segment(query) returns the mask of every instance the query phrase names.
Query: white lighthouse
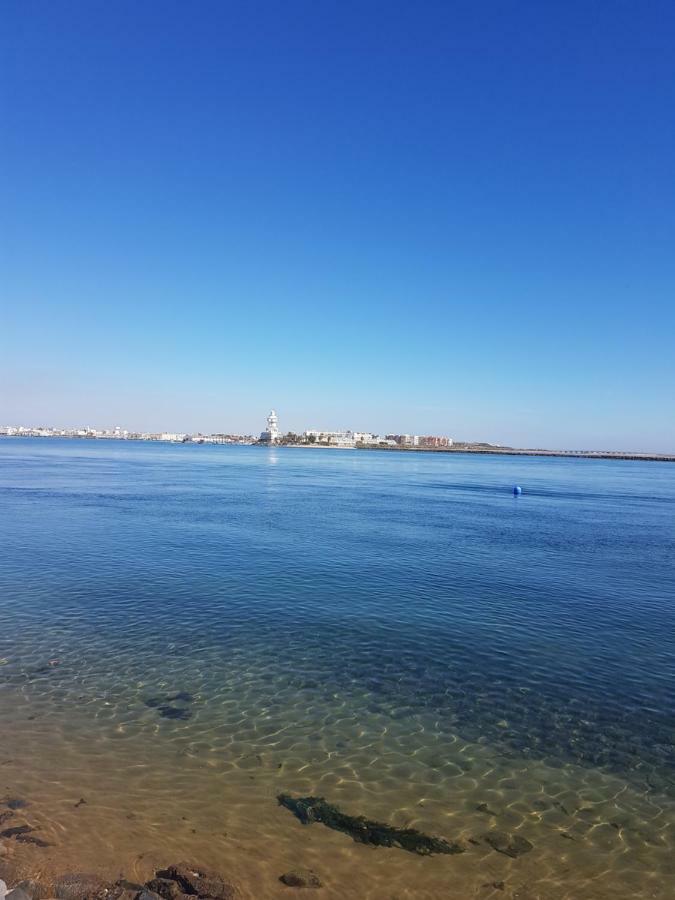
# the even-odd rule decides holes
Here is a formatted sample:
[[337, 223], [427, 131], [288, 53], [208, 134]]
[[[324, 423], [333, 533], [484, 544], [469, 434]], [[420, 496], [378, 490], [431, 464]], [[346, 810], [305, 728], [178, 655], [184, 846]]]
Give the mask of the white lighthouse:
[[274, 409], [270, 411], [270, 412], [267, 418], [267, 429], [261, 433], [260, 438], [261, 441], [273, 444], [277, 442], [279, 436], [277, 415]]

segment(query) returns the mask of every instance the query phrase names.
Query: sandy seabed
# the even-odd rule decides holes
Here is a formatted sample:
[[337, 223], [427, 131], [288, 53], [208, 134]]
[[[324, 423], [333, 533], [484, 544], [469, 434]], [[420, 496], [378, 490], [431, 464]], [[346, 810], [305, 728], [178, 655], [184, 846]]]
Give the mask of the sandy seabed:
[[[325, 884], [319, 893], [326, 898], [518, 898], [522, 900], [601, 900], [605, 898], [672, 898], [675, 875], [675, 803], [619, 776], [554, 760], [536, 761], [499, 756], [489, 744], [462, 741], [424, 713], [400, 718], [346, 709], [337, 698], [322, 709], [315, 699], [279, 690], [275, 702], [261, 708], [251, 686], [227, 691], [188, 721], [165, 719], [142, 700], [148, 693], [141, 684], [136, 696], [74, 705], [24, 691], [15, 691], [10, 713], [8, 690], [2, 693], [3, 739], [0, 751], [0, 810], [6, 814], [1, 829], [28, 823], [47, 847], [20, 844], [5, 838], [0, 868], [15, 879], [77, 871], [143, 882], [167, 864], [187, 859], [213, 868], [238, 885], [243, 898], [287, 897], [294, 890], [279, 883], [279, 875], [295, 867], [314, 869]], [[466, 851], [460, 855], [423, 857], [397, 849], [367, 847], [319, 824], [303, 825], [275, 800], [282, 790], [299, 795], [322, 795], [345, 811], [460, 842]], [[494, 850], [484, 838], [496, 830], [526, 838], [534, 849], [515, 859]], [[311, 721], [323, 723], [320, 730], [309, 730], [306, 703], [313, 702]], [[18, 798], [27, 805], [11, 812], [7, 802]]]

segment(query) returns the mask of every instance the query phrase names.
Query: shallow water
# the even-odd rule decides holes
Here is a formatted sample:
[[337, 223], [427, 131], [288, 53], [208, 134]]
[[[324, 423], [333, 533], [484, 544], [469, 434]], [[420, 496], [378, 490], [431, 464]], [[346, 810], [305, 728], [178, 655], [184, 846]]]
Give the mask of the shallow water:
[[[241, 883], [245, 897], [286, 896], [277, 876], [293, 866], [313, 866], [327, 884], [321, 896], [378, 898], [671, 898], [675, 867], [675, 466], [651, 462], [164, 445], [111, 442], [7, 439], [0, 441], [0, 814], [2, 791], [30, 802], [1, 827], [29, 822], [50, 848], [5, 843], [9, 859], [24, 871], [96, 870], [108, 875], [149, 876], [152, 868], [185, 857], [215, 866]], [[318, 824], [303, 826], [274, 799], [279, 792], [322, 795], [344, 810], [463, 842], [464, 855], [420, 858], [401, 850], [365, 847]], [[482, 838], [492, 828], [524, 836], [534, 848], [516, 860], [495, 851]], [[513, 483], [524, 486], [521, 498], [511, 497]]]

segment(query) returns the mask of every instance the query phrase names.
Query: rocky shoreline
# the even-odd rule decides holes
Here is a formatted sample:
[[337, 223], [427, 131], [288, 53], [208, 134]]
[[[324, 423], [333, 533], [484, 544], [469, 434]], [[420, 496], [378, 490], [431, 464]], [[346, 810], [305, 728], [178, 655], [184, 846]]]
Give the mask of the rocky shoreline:
[[[0, 799], [0, 900], [242, 900], [250, 895], [250, 885], [237, 884], [236, 880], [193, 861], [176, 863], [165, 867], [146, 870], [155, 872], [151, 878], [142, 882], [129, 880], [122, 874], [113, 879], [95, 873], [71, 872], [64, 874], [46, 874], [42, 864], [32, 865], [16, 853], [22, 846], [24, 852], [53, 846], [33, 826], [21, 821], [24, 809], [32, 805], [21, 798], [6, 796]], [[533, 845], [523, 837], [492, 828], [479, 836], [469, 838], [466, 846], [410, 828], [400, 828], [388, 823], [349, 814], [319, 796], [295, 797], [288, 794], [279, 794], [276, 801], [304, 825], [318, 824], [345, 835], [355, 842], [381, 848], [395, 848], [419, 857], [440, 854], [462, 854], [471, 847], [486, 846], [498, 854], [514, 859], [533, 850]], [[319, 889], [325, 887], [322, 878], [314, 869], [298, 867], [281, 873], [277, 878], [281, 889]], [[482, 887], [500, 891], [505, 889], [504, 881], [490, 881]], [[492, 816], [496, 814], [483, 802], [476, 809]], [[83, 798], [75, 806], [87, 803]], [[3, 828], [10, 820], [13, 824]]]
[[356, 445], [357, 450], [378, 450], [388, 452], [446, 454], [462, 454], [504, 456], [548, 457], [555, 458], [594, 459], [630, 461], [675, 462], [675, 454], [668, 454], [615, 451], [580, 451], [519, 448], [456, 444], [450, 447], [416, 447], [368, 445]]
[[[106, 881], [95, 874], [75, 873], [67, 874], [53, 879], [39, 878], [24, 879], [8, 890], [6, 883], [0, 879], [0, 900], [236, 900], [242, 896], [238, 886], [216, 872], [193, 863], [181, 862], [156, 871], [155, 876], [143, 885], [122, 879], [112, 882]], [[279, 879], [282, 884], [294, 888], [319, 888], [324, 885], [318, 875], [311, 869], [294, 869], [282, 874]]]

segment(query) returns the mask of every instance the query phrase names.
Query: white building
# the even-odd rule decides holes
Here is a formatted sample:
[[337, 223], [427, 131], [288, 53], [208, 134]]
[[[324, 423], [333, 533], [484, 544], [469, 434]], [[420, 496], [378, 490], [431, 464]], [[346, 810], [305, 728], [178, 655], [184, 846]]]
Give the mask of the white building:
[[273, 408], [267, 418], [267, 429], [261, 433], [260, 438], [261, 441], [272, 444], [276, 443], [279, 437], [278, 422], [277, 414]]
[[382, 439], [378, 435], [368, 432], [354, 432], [350, 430], [332, 431], [323, 431], [316, 429], [311, 429], [304, 432], [305, 439], [312, 443], [327, 444], [331, 446], [346, 447], [353, 447], [358, 444], [363, 445], [379, 445]]
[[311, 429], [304, 432], [304, 437], [311, 443], [327, 444], [331, 446], [346, 447], [355, 447], [355, 440], [354, 433], [348, 430], [338, 431], [323, 431], [315, 429]]
[[178, 433], [162, 432], [159, 436], [158, 440], [169, 442], [183, 442], [186, 437], [186, 433]]
[[381, 440], [378, 434], [364, 432], [354, 432], [353, 435], [355, 442], [359, 444], [370, 445], [380, 444]]

